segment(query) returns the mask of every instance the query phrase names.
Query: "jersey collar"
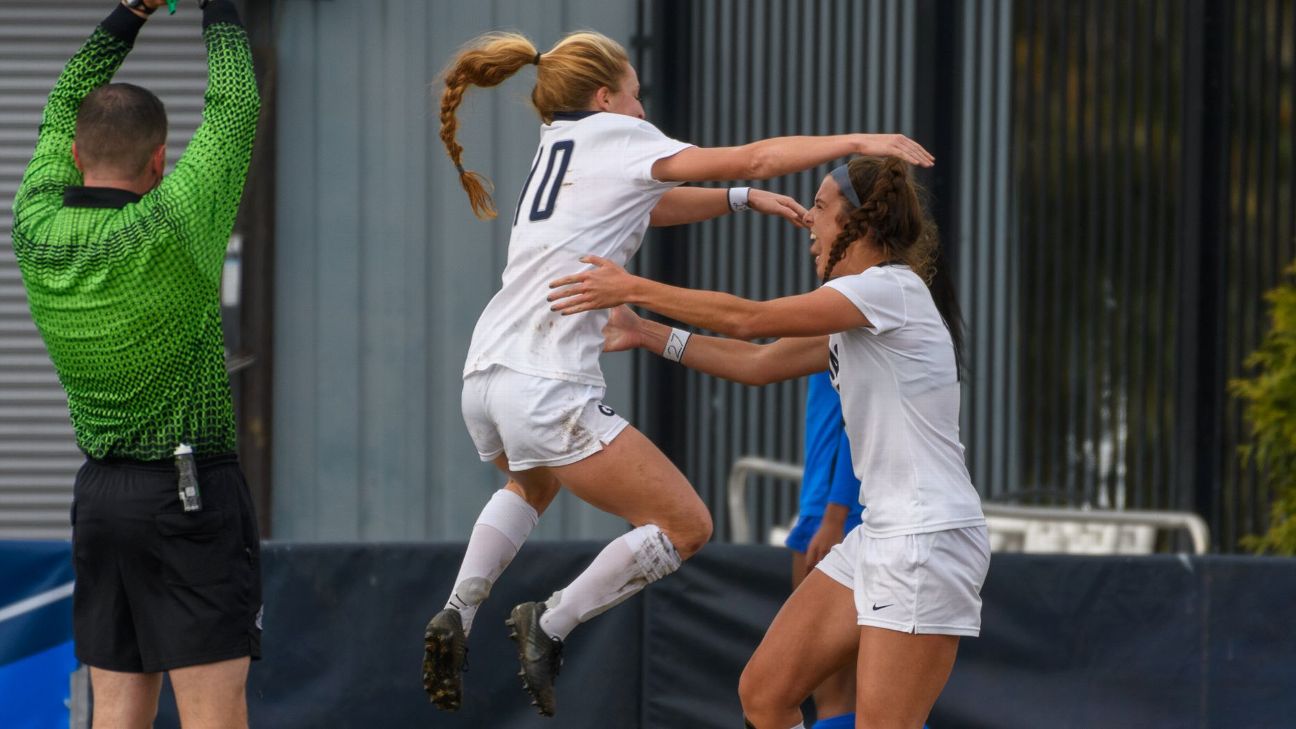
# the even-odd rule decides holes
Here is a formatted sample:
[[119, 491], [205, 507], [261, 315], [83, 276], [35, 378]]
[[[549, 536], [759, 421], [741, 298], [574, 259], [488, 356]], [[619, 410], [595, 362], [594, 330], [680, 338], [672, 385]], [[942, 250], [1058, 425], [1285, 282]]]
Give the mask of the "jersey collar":
[[129, 204], [139, 202], [143, 197], [132, 191], [118, 188], [102, 187], [91, 187], [71, 185], [65, 188], [63, 203], [65, 207], [82, 208], [103, 208], [120, 209]]
[[565, 111], [553, 112], [552, 117], [553, 121], [577, 121], [602, 112], [598, 111], [585, 110], [581, 111]]

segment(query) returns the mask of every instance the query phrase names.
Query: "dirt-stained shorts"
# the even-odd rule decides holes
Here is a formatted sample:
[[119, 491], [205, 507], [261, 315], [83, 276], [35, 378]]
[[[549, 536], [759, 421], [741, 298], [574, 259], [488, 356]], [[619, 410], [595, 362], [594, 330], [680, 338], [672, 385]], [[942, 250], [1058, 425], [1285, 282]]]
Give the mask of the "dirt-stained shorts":
[[462, 394], [462, 413], [471, 438], [482, 460], [491, 461], [506, 452], [510, 470], [520, 471], [538, 467], [556, 467], [578, 462], [598, 452], [628, 426], [627, 421], [601, 402], [606, 388], [523, 374], [499, 365], [465, 376]]

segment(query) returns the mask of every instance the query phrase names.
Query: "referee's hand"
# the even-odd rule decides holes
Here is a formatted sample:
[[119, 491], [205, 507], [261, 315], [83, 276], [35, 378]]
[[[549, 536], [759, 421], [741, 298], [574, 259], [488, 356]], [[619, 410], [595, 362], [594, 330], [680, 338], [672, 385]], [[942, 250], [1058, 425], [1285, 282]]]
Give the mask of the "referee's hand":
[[142, 0], [142, 4], [150, 13], [158, 9], [167, 5], [167, 0]]

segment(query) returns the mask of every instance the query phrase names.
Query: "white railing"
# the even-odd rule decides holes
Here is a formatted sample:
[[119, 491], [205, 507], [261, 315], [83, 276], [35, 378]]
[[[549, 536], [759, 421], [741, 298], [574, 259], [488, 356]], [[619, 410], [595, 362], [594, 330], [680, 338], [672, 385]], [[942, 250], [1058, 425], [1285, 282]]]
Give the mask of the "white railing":
[[[1116, 528], [1184, 530], [1189, 533], [1195, 554], [1205, 554], [1210, 548], [1209, 530], [1203, 519], [1194, 513], [1184, 512], [1124, 510], [1120, 511], [1008, 505], [988, 503], [982, 506], [993, 531], [997, 526], [1011, 528], [1014, 521], [1026, 524], [1054, 524], [1063, 525], [1086, 524]], [[767, 476], [799, 485], [802, 475], [802, 466], [755, 456], [744, 456], [735, 461], [730, 471], [727, 484], [728, 513], [732, 542], [737, 543], [752, 543], [752, 532], [748, 517], [747, 494], [750, 476]], [[1151, 540], [1138, 540], [1143, 543], [1135, 551], [1151, 551]]]
[[744, 456], [735, 461], [731, 469], [727, 484], [727, 493], [729, 512], [729, 521], [733, 543], [743, 544], [752, 542], [751, 530], [749, 524], [746, 497], [749, 477], [753, 475], [768, 476], [792, 482], [799, 485], [802, 477], [802, 466], [754, 456]]
[[[1209, 530], [1204, 520], [1196, 514], [1189, 512], [1079, 509], [1059, 507], [1025, 506], [985, 503], [983, 509], [993, 531], [998, 523], [1001, 529], [1010, 526], [1013, 520], [1031, 524], [1050, 523], [1064, 525], [1087, 524], [1110, 527], [1116, 527], [1107, 536], [1109, 540], [1119, 539], [1121, 532], [1131, 534], [1131, 529], [1145, 528], [1150, 532], [1157, 529], [1176, 530], [1186, 530], [1190, 536], [1195, 554], [1206, 554], [1210, 547]], [[1153, 547], [1149, 536], [1146, 549], [1124, 550], [1117, 547], [1118, 552], [1151, 552]], [[1029, 526], [1023, 531], [1029, 531]]]

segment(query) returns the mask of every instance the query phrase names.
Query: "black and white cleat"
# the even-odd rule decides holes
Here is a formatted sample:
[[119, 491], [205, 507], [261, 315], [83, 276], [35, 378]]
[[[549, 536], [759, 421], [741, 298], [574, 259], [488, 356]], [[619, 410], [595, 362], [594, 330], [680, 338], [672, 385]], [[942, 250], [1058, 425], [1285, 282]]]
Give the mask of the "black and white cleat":
[[510, 636], [517, 644], [519, 661], [521, 666], [519, 673], [525, 689], [532, 698], [532, 703], [542, 716], [553, 717], [556, 711], [554, 683], [562, 665], [563, 641], [549, 637], [540, 627], [539, 620], [545, 608], [542, 603], [528, 602], [514, 607], [506, 623], [510, 628]]
[[459, 611], [447, 607], [435, 615], [428, 624], [425, 633], [425, 648], [423, 664], [423, 686], [433, 704], [439, 708], [448, 711], [455, 711], [460, 708], [462, 700], [462, 673], [466, 663], [466, 640]]

